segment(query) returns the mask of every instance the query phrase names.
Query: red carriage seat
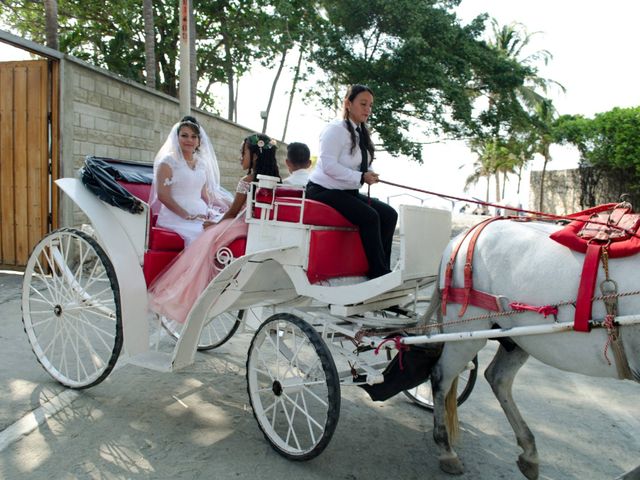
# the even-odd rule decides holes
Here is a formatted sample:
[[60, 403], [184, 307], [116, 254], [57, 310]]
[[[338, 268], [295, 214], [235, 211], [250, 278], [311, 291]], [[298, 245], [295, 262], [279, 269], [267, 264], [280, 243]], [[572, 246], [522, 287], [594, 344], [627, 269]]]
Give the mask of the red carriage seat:
[[[156, 212], [151, 212], [150, 226], [148, 247], [144, 255], [143, 272], [148, 286], [173, 260], [184, 248], [184, 241], [180, 235], [173, 231], [162, 227], [156, 226], [157, 216]], [[151, 184], [132, 183], [120, 181], [118, 183], [133, 195], [147, 203], [149, 199]], [[246, 238], [240, 238], [233, 241], [228, 247], [236, 258], [245, 254], [246, 247]]]
[[[368, 265], [357, 228], [333, 208], [323, 203], [306, 199], [302, 216], [302, 223], [311, 226], [307, 276], [310, 282], [314, 283], [334, 277], [365, 276], [368, 270]], [[163, 271], [184, 248], [184, 241], [176, 232], [154, 225], [158, 216], [152, 211], [151, 216], [148, 248], [144, 255], [143, 272], [148, 285]], [[287, 222], [299, 222], [302, 203], [302, 190], [293, 188], [277, 187], [276, 196], [279, 206], [270, 212], [270, 220], [277, 214], [277, 220]], [[148, 203], [151, 185], [147, 184], [132, 183], [120, 181], [121, 185], [136, 197]], [[245, 254], [246, 248], [246, 238], [240, 238], [231, 243], [228, 247], [236, 258]], [[273, 190], [258, 190], [256, 194], [256, 202], [270, 204], [272, 200]], [[254, 218], [260, 218], [261, 208], [254, 208]]]
[[[314, 200], [305, 199], [302, 211], [302, 223], [311, 226], [307, 276], [310, 282], [314, 283], [336, 277], [363, 276], [367, 274], [368, 264], [357, 227], [350, 222], [342, 215], [330, 206]], [[295, 223], [300, 222], [302, 202], [302, 190], [285, 187], [276, 187], [275, 192], [277, 206], [269, 212], [269, 219]], [[258, 189], [256, 193], [256, 204], [271, 204], [273, 200], [273, 190]], [[259, 207], [255, 207], [253, 214], [254, 218], [260, 218], [263, 210]]]

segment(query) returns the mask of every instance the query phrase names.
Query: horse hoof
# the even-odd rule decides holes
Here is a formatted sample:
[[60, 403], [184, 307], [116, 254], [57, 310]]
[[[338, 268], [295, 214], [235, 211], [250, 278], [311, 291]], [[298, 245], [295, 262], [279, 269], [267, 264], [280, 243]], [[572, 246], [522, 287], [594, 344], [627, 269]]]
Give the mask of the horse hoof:
[[461, 461], [456, 457], [450, 458], [441, 459], [439, 463], [441, 470], [446, 473], [456, 475], [460, 475], [464, 473], [464, 468]]
[[539, 476], [539, 464], [536, 462], [532, 462], [520, 456], [517, 462], [518, 467], [522, 474], [529, 480], [537, 480]]

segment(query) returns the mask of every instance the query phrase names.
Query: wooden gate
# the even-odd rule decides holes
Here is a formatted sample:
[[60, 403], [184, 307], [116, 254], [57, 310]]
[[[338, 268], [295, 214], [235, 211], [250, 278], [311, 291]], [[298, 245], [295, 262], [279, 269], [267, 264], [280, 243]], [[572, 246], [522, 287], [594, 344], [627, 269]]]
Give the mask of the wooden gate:
[[50, 135], [48, 130], [51, 107], [56, 105], [50, 92], [57, 91], [52, 88], [54, 75], [49, 71], [50, 61], [44, 60], [0, 62], [0, 267], [18, 268], [26, 265], [30, 251], [49, 229], [52, 210], [50, 188], [50, 153], [57, 150], [57, 128]]

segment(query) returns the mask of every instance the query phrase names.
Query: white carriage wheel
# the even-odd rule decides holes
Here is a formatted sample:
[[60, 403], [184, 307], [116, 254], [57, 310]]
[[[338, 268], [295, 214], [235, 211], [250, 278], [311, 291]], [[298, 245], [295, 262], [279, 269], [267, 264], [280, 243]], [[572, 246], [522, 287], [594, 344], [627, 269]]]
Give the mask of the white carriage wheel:
[[[471, 365], [458, 375], [458, 388], [457, 405], [459, 406], [466, 401], [473, 389], [477, 379], [478, 361], [477, 356], [472, 360], [473, 368]], [[427, 381], [411, 389], [402, 391], [408, 398], [417, 405], [428, 410], [433, 411], [433, 398], [430, 380]]]
[[100, 245], [88, 235], [75, 229], [59, 229], [48, 234], [36, 245], [29, 258], [24, 274], [22, 298], [23, 326], [38, 361], [52, 377], [65, 386], [78, 389], [87, 388], [97, 384], [104, 380], [114, 367], [122, 347], [123, 339], [119, 285], [112, 263]]
[[[204, 326], [199, 339], [197, 347], [197, 351], [204, 351], [218, 348], [229, 340], [237, 330], [244, 316], [244, 309], [237, 311], [224, 312], [207, 320]], [[184, 325], [164, 316], [160, 316], [162, 326], [176, 342], [179, 338]]]
[[262, 432], [273, 448], [284, 457], [294, 460], [308, 460], [320, 454], [330, 441], [338, 422], [340, 410], [340, 385], [337, 371], [328, 347], [316, 330], [299, 317], [285, 313], [278, 313], [267, 319], [255, 333], [249, 349], [247, 363], [247, 388], [254, 415]]

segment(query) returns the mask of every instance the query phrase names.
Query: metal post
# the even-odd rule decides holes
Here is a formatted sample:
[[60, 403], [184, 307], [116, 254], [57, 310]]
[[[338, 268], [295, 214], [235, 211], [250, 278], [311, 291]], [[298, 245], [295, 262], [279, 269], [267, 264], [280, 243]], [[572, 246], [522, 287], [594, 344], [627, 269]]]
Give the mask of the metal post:
[[191, 112], [191, 104], [190, 59], [190, 22], [191, 0], [180, 0], [180, 80], [179, 89], [180, 111], [182, 115], [189, 115]]

